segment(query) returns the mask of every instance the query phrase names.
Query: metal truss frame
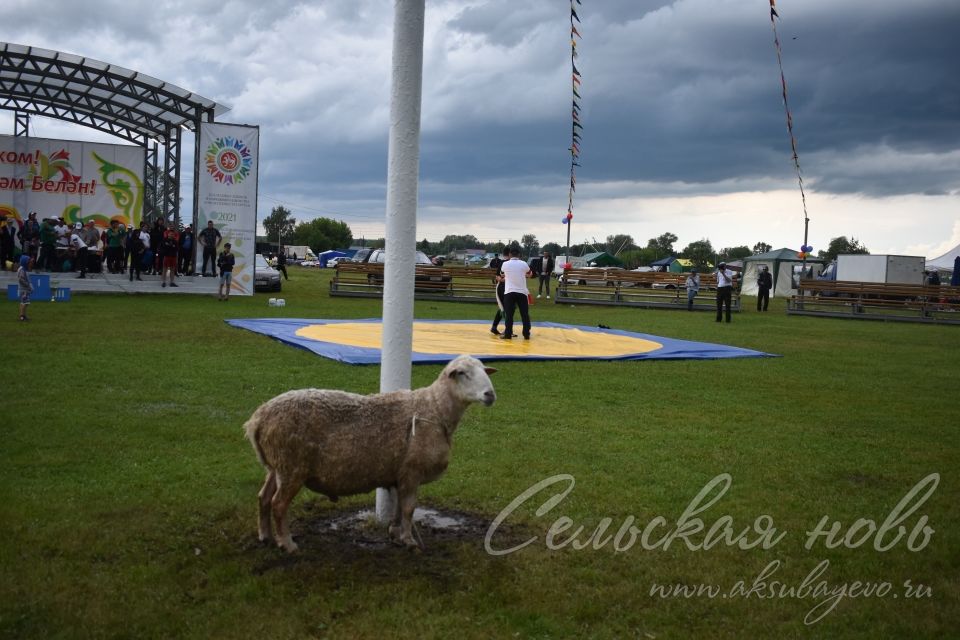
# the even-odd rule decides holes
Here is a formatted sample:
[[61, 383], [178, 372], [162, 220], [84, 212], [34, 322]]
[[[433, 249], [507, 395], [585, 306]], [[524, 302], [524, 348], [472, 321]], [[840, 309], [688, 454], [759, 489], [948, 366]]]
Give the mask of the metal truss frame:
[[[146, 149], [144, 216], [146, 220], [161, 215], [166, 219], [180, 220], [180, 176], [183, 130], [198, 132], [202, 121], [213, 122], [216, 116], [229, 111], [227, 107], [179, 87], [132, 70], [96, 60], [66, 53], [4, 42], [0, 42], [0, 108], [15, 111], [15, 136], [28, 136], [30, 115], [37, 115], [63, 120], [102, 131]], [[158, 143], [163, 146], [164, 166], [160, 169], [157, 148]], [[196, 167], [199, 150], [196, 140], [194, 163]], [[195, 195], [197, 175], [194, 171]]]

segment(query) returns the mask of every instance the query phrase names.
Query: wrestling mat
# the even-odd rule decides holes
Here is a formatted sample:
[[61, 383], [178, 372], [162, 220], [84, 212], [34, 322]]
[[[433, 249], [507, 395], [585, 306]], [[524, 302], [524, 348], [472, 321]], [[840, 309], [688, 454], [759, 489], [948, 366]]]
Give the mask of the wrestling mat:
[[[532, 323], [532, 340], [524, 340], [519, 335], [511, 340], [501, 340], [490, 332], [490, 322], [478, 320], [415, 320], [413, 330], [413, 363], [444, 363], [461, 354], [470, 354], [482, 360], [603, 360], [681, 359], [711, 359], [753, 357], [772, 357], [773, 354], [722, 345], [673, 339], [625, 331], [543, 322]], [[380, 364], [382, 328], [380, 319], [343, 320], [291, 319], [231, 319], [225, 321], [230, 325], [266, 335], [291, 345], [306, 349], [324, 357], [351, 364]]]

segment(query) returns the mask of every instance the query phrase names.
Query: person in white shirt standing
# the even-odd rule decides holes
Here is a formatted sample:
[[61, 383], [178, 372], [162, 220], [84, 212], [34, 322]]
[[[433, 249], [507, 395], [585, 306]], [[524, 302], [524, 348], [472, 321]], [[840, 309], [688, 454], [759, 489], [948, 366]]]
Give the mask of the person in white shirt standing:
[[741, 270], [737, 268], [728, 268], [724, 262], [720, 262], [716, 273], [717, 281], [717, 290], [716, 301], [717, 307], [716, 322], [721, 322], [724, 306], [725, 308], [725, 318], [727, 323], [731, 322], [731, 305], [733, 280], [735, 276], [733, 269]]
[[78, 279], [86, 278], [86, 274], [88, 257], [88, 247], [82, 237], [83, 225], [81, 222], [77, 222], [73, 233], [70, 237], [70, 246], [75, 249], [75, 266], [79, 266], [80, 272]]
[[62, 217], [58, 217], [54, 228], [56, 236], [56, 250], [53, 255], [53, 266], [47, 267], [51, 270], [62, 271], [62, 266], [70, 245], [71, 230]]
[[693, 311], [694, 300], [699, 291], [700, 285], [700, 278], [697, 270], [693, 269], [689, 274], [686, 280], [685, 285], [687, 296], [688, 311]]
[[532, 275], [528, 265], [519, 258], [520, 253], [519, 248], [510, 248], [510, 259], [502, 265], [501, 270], [505, 278], [504, 301], [504, 307], [505, 327], [500, 339], [510, 339], [514, 337], [513, 330], [514, 311], [519, 308], [523, 326], [523, 339], [530, 339], [531, 324], [529, 316], [528, 301], [529, 293], [525, 280]]

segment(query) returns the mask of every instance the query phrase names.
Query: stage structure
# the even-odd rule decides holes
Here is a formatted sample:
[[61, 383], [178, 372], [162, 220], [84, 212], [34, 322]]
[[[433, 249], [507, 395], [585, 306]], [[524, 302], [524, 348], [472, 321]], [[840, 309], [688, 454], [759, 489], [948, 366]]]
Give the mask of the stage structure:
[[[197, 225], [197, 215], [200, 210], [198, 180], [207, 167], [201, 167], [202, 144], [198, 136], [203, 124], [213, 122], [229, 108], [182, 88], [135, 71], [97, 60], [61, 52], [10, 43], [0, 42], [0, 108], [14, 111], [14, 137], [30, 137], [30, 116], [38, 115], [70, 122], [111, 134], [143, 149], [143, 204], [142, 219], [149, 221], [159, 218], [180, 224], [180, 180], [183, 132], [192, 131], [195, 136], [193, 167], [193, 225]], [[258, 163], [255, 155], [252, 159], [254, 172]], [[22, 198], [14, 207], [25, 202]]]

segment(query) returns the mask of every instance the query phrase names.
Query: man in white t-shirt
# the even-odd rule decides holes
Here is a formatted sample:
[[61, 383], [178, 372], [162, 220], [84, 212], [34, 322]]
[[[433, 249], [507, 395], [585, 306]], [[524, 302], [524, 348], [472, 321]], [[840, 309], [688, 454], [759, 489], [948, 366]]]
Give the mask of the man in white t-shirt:
[[514, 311], [519, 308], [523, 326], [523, 338], [529, 340], [531, 326], [528, 308], [528, 298], [529, 294], [525, 280], [532, 275], [528, 265], [519, 258], [520, 252], [518, 248], [510, 248], [510, 259], [500, 267], [505, 279], [504, 298], [504, 307], [505, 327], [500, 339], [510, 339], [514, 337], [513, 330]]
[[57, 238], [57, 246], [61, 248], [65, 248], [69, 247], [69, 242], [71, 233], [70, 229], [64, 221], [62, 217], [57, 219], [57, 223], [55, 226], [55, 230]]
[[725, 308], [725, 318], [727, 323], [731, 322], [731, 310], [732, 288], [734, 281], [735, 275], [734, 271], [741, 271], [739, 267], [728, 266], [724, 262], [720, 262], [716, 273], [717, 283], [716, 305], [717, 307], [716, 322], [721, 322]]
[[78, 279], [82, 279], [86, 277], [87, 264], [88, 258], [88, 247], [82, 236], [83, 226], [81, 222], [76, 222], [74, 231], [70, 237], [70, 246], [75, 249], [75, 266], [79, 266], [80, 272]]

